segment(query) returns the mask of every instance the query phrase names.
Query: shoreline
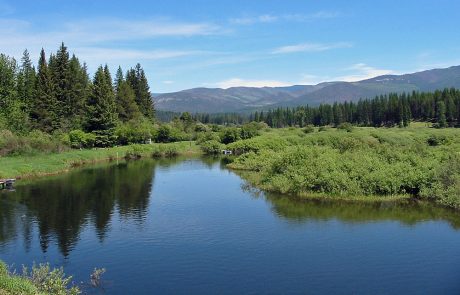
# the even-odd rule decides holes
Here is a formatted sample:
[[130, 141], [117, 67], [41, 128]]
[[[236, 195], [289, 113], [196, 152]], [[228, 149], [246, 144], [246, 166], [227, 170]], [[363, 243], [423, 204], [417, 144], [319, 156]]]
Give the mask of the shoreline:
[[153, 152], [158, 153], [158, 157], [167, 157], [166, 153], [167, 149], [171, 149], [177, 156], [190, 156], [202, 154], [195, 142], [185, 142], [165, 143], [123, 146], [108, 148], [103, 148], [87, 150], [72, 150], [60, 153], [30, 155], [20, 156], [0, 157], [0, 178], [31, 179], [56, 175], [62, 173], [67, 173], [74, 169], [87, 165], [118, 160], [124, 160], [128, 154], [135, 154], [136, 157], [153, 157]]

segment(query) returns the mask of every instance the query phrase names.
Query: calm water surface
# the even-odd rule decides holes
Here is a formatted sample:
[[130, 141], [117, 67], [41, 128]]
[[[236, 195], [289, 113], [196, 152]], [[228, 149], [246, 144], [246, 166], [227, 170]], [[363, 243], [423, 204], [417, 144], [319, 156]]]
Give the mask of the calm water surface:
[[63, 175], [16, 185], [16, 192], [0, 192], [0, 259], [17, 266], [48, 261], [54, 266], [64, 266], [66, 273], [73, 274], [78, 281], [86, 281], [94, 267], [105, 267], [104, 291], [109, 294], [460, 294], [460, 216], [456, 212], [421, 204], [346, 204], [335, 202], [307, 202], [281, 196], [257, 194], [236, 174], [226, 169], [219, 159], [175, 159], [171, 160], [147, 160], [89, 167]]

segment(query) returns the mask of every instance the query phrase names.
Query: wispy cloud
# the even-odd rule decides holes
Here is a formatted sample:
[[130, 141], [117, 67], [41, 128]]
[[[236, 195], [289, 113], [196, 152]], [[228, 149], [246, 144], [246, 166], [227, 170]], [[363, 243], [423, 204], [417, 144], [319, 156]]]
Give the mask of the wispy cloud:
[[342, 48], [348, 48], [353, 47], [353, 44], [348, 42], [340, 42], [338, 43], [328, 43], [330, 44], [322, 43], [304, 43], [298, 44], [279, 47], [272, 51], [273, 54], [284, 54], [302, 52], [318, 52], [325, 51], [333, 49]]
[[215, 24], [205, 23], [194, 23], [176, 22], [166, 19], [139, 21], [131, 20], [107, 19], [105, 20], [91, 20], [75, 22], [65, 24], [65, 32], [71, 35], [89, 38], [90, 41], [99, 41], [126, 40], [145, 39], [159, 37], [183, 36], [188, 37], [192, 36], [217, 34], [221, 32], [221, 28]]
[[340, 76], [334, 79], [335, 80], [339, 81], [354, 82], [358, 81], [372, 78], [378, 76], [392, 74], [399, 74], [394, 71], [386, 69], [381, 69], [369, 66], [363, 63], [355, 64], [345, 70], [352, 72], [351, 74]]
[[233, 78], [225, 80], [212, 84], [208, 84], [204, 86], [224, 88], [224, 89], [232, 87], [279, 87], [297, 85], [315, 85], [324, 82], [338, 81], [353, 82], [359, 81], [372, 78], [378, 76], [390, 74], [400, 74], [392, 70], [382, 69], [369, 66], [363, 63], [358, 63], [344, 69], [344, 71], [350, 72], [350, 74], [335, 77], [312, 74], [303, 74], [297, 79], [289, 81], [277, 80], [256, 80], [237, 78]]
[[81, 61], [87, 62], [90, 72], [101, 63], [107, 63], [112, 66], [119, 66], [126, 67], [138, 62], [142, 63], [170, 59], [176, 59], [194, 55], [213, 55], [213, 53], [203, 51], [186, 49], [186, 50], [177, 49], [131, 47], [127, 41], [143, 42], [166, 37], [174, 38], [183, 37], [202, 36], [221, 33], [220, 27], [210, 23], [198, 23], [176, 22], [169, 19], [160, 19], [141, 21], [135, 21], [108, 19], [104, 20], [98, 19], [66, 23], [61, 26], [51, 30], [42, 30], [28, 21], [15, 19], [0, 18], [0, 46], [2, 53], [19, 58], [21, 57], [23, 50], [27, 48], [31, 54], [31, 59], [37, 61], [41, 47], [45, 48], [46, 52], [54, 51], [63, 40], [69, 46], [69, 50], [77, 55]]
[[228, 88], [235, 87], [279, 87], [292, 85], [293, 84], [285, 81], [271, 80], [247, 80], [239, 78], [232, 78], [227, 80], [226, 80], [215, 83], [211, 86], [213, 86], [226, 89]]
[[230, 19], [230, 22], [235, 24], [242, 25], [248, 25], [256, 23], [271, 23], [276, 21], [280, 19], [278, 18], [280, 17], [268, 14], [263, 14], [265, 15], [261, 15], [252, 17], [248, 17], [236, 18]]
[[258, 23], [273, 23], [279, 21], [304, 22], [312, 21], [316, 20], [325, 19], [330, 19], [338, 17], [342, 14], [335, 11], [319, 11], [314, 13], [308, 14], [286, 14], [278, 15], [268, 14], [264, 14], [252, 16], [248, 16], [237, 18], [231, 18], [230, 23], [241, 25], [250, 25]]
[[176, 58], [194, 55], [207, 54], [202, 51], [190, 51], [168, 50], [144, 50], [122, 49], [105, 48], [85, 47], [71, 49], [81, 58], [81, 59], [92, 64], [99, 64], [101, 61], [116, 64], [121, 61], [128, 62], [136, 62], [141, 60], [146, 61], [160, 60], [167, 59]]

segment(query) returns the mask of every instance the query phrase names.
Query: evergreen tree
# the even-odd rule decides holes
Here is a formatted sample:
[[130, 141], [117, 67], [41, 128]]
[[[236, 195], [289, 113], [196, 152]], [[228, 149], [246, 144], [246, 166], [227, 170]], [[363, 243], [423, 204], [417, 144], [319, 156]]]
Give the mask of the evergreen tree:
[[146, 118], [150, 119], [154, 119], [154, 106], [147, 79], [146, 79], [144, 71], [139, 63], [138, 63], [135, 68], [128, 71], [126, 79], [131, 86], [135, 92], [136, 98], [136, 102], [138, 105], [140, 111]]
[[0, 111], [6, 110], [10, 104], [14, 103], [17, 99], [16, 82], [17, 82], [16, 77], [17, 65], [16, 60], [7, 56], [3, 54], [0, 54]]
[[87, 112], [86, 131], [93, 132], [96, 136], [96, 146], [109, 146], [113, 144], [115, 139], [114, 136], [114, 130], [117, 120], [117, 110], [110, 75], [101, 65], [95, 74], [93, 82], [92, 91], [87, 104]]
[[70, 120], [73, 114], [71, 96], [69, 93], [71, 90], [71, 81], [69, 67], [70, 69], [70, 60], [66, 45], [62, 42], [60, 47], [57, 52], [55, 56], [50, 57], [50, 61], [49, 66], [51, 70], [51, 74], [53, 79], [53, 83], [55, 88], [55, 92], [56, 99], [59, 105], [59, 111], [58, 113], [60, 122], [63, 127], [67, 129], [70, 124]]
[[85, 105], [87, 100], [90, 93], [90, 81], [86, 69], [86, 65], [81, 65], [78, 59], [74, 54], [69, 63], [69, 82], [70, 86], [67, 93], [69, 104], [68, 109], [71, 114], [67, 114], [69, 123], [71, 123], [67, 126], [71, 129], [79, 129], [82, 127], [85, 110]]
[[32, 64], [29, 53], [26, 48], [23, 54], [21, 61], [21, 66], [18, 75], [18, 97], [22, 104], [24, 111], [28, 114], [31, 110], [32, 104], [35, 94], [35, 84], [36, 74], [35, 69]]
[[125, 81], [123, 74], [123, 72], [121, 66], [119, 66], [117, 70], [114, 83], [115, 91], [118, 92], [119, 90], [120, 84], [124, 81]]
[[447, 127], [446, 113], [446, 109], [445, 104], [442, 100], [438, 100], [437, 104], [436, 117], [436, 121], [439, 128], [443, 128]]
[[16, 60], [0, 53], [0, 127], [7, 128], [14, 132], [25, 133], [28, 129], [28, 114], [24, 112], [23, 102], [19, 99], [17, 91], [17, 70], [18, 68]]
[[38, 64], [38, 70], [35, 88], [35, 98], [32, 104], [33, 106], [31, 113], [31, 119], [34, 127], [46, 132], [50, 132], [57, 129], [59, 126], [57, 110], [58, 110], [58, 104], [54, 93], [54, 89], [50, 70], [46, 61], [46, 56], [44, 50], [42, 49], [40, 54], [40, 58]]
[[134, 91], [131, 87], [126, 81], [123, 80], [119, 81], [118, 79], [117, 84], [116, 100], [117, 106], [117, 111], [119, 119], [124, 122], [137, 119], [141, 116], [139, 109], [135, 101], [135, 95]]

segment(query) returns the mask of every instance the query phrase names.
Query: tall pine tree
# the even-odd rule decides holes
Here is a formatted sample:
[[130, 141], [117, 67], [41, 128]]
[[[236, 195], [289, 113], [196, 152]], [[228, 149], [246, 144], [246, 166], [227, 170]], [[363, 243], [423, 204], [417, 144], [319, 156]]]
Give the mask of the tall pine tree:
[[136, 98], [136, 102], [138, 106], [141, 113], [147, 118], [153, 120], [154, 118], [154, 106], [147, 79], [146, 78], [145, 73], [140, 64], [138, 63], [135, 68], [128, 71], [126, 79], [132, 88], [135, 92]]
[[35, 84], [36, 74], [35, 69], [32, 64], [29, 53], [26, 48], [23, 54], [21, 61], [21, 66], [18, 75], [18, 97], [22, 104], [23, 108], [26, 113], [30, 113], [32, 108], [32, 104], [35, 94]]
[[114, 136], [114, 130], [117, 120], [117, 115], [115, 99], [111, 81], [110, 73], [100, 66], [95, 74], [92, 87], [92, 92], [87, 103], [87, 110], [86, 131], [93, 132], [96, 136], [96, 146], [109, 146], [113, 144], [115, 139]]
[[46, 132], [51, 132], [55, 130], [59, 127], [58, 116], [58, 104], [54, 92], [54, 86], [51, 75], [50, 70], [46, 61], [46, 56], [44, 51], [42, 48], [40, 55], [38, 66], [38, 70], [35, 89], [35, 98], [32, 104], [31, 116], [32, 122], [34, 127]]

